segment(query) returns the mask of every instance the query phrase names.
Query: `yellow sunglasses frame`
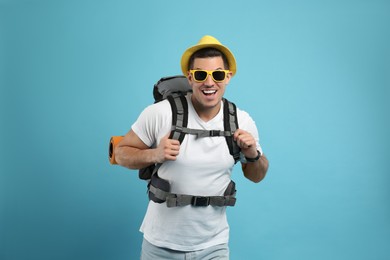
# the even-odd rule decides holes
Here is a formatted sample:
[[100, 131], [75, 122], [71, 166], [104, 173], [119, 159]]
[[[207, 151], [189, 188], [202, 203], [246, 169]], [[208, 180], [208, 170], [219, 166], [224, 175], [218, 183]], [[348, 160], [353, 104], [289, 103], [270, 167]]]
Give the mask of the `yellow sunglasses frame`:
[[[227, 75], [227, 74], [231, 72], [230, 70], [201, 70], [197, 69], [199, 70], [189, 70], [190, 74], [191, 72], [192, 78], [193, 78], [195, 82], [201, 83], [206, 81], [208, 76], [210, 75], [213, 80], [213, 81], [218, 82], [222, 82], [226, 79]], [[196, 79], [194, 73], [200, 71], [208, 73], [204, 80], [200, 80], [202, 81]], [[225, 74], [225, 76], [223, 80], [216, 80], [213, 76], [213, 72], [217, 72], [216, 71], [220, 72], [224, 72]]]

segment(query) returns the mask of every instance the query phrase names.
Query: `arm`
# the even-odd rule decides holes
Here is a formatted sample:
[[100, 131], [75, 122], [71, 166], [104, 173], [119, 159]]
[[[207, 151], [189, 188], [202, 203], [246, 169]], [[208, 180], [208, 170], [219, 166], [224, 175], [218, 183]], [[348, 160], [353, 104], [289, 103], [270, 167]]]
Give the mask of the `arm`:
[[176, 140], [168, 139], [168, 135], [162, 138], [160, 142], [156, 148], [151, 148], [146, 145], [131, 129], [125, 136], [122, 141], [118, 144], [114, 151], [116, 160], [119, 165], [132, 169], [137, 169], [144, 168], [152, 164], [161, 163], [167, 160], [176, 160], [176, 157], [179, 153], [180, 143]]
[[[258, 160], [254, 162], [242, 163], [242, 169], [245, 177], [250, 180], [256, 183], [260, 182], [265, 176], [268, 169], [269, 163], [266, 157], [263, 154]], [[248, 132], [239, 128], [234, 135], [234, 139], [237, 143], [245, 157], [250, 158], [254, 158], [258, 155], [256, 145], [256, 141], [252, 135]]]
[[260, 182], [265, 176], [268, 169], [269, 163], [267, 159], [263, 154], [258, 161], [254, 162], [242, 163], [242, 169], [246, 178], [256, 183]]

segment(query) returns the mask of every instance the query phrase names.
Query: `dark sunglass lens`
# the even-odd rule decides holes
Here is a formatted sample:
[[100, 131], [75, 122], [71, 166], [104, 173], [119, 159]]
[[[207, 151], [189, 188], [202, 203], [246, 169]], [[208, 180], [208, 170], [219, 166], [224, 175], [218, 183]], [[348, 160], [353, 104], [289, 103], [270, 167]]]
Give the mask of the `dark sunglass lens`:
[[205, 80], [207, 76], [207, 72], [203, 71], [195, 71], [194, 76], [195, 80], [200, 81], [201, 81]]
[[225, 72], [223, 71], [214, 71], [213, 74], [213, 78], [217, 81], [223, 81], [225, 77]]

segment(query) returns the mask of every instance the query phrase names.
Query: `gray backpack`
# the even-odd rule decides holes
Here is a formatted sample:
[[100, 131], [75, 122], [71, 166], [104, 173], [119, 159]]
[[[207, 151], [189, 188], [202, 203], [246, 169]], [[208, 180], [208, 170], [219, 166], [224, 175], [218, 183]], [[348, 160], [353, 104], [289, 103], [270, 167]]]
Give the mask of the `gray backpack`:
[[[224, 106], [224, 130], [213, 130], [193, 129], [187, 128], [188, 120], [188, 105], [185, 96], [187, 93], [192, 91], [190, 86], [186, 77], [182, 76], [162, 77], [154, 86], [153, 91], [153, 95], [156, 103], [166, 99], [168, 100], [171, 106], [172, 116], [172, 125], [169, 139], [177, 139], [181, 143], [187, 134], [195, 135], [199, 138], [208, 137], [224, 136], [230, 153], [233, 157], [236, 163], [240, 157], [240, 149], [233, 139], [233, 134], [238, 128], [238, 122], [235, 104], [223, 98]], [[148, 191], [149, 199], [159, 203], [167, 202], [167, 207], [172, 207], [189, 205], [198, 206], [206, 206], [210, 205], [217, 206], [234, 206], [236, 200], [235, 195], [235, 184], [232, 180], [223, 196], [207, 196], [209, 197], [180, 194], [174, 194], [170, 193], [170, 186], [168, 182], [158, 176], [158, 169], [162, 164], [156, 164], [139, 170], [139, 178], [149, 181], [148, 186]]]

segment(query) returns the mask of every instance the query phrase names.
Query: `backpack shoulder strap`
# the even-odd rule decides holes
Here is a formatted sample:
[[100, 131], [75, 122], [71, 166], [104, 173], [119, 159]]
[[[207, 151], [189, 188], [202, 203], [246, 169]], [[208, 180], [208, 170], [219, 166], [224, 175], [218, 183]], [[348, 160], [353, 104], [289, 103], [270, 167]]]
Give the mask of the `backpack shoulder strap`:
[[[167, 96], [167, 98], [170, 104], [172, 113], [172, 128], [169, 138], [172, 139], [178, 140], [181, 144], [184, 139], [186, 133], [179, 130], [187, 127], [188, 123], [188, 106], [187, 101], [183, 93], [175, 93]], [[145, 180], [150, 180], [153, 175], [156, 174], [161, 164], [154, 164], [147, 167], [139, 170], [139, 178]]]
[[[239, 128], [238, 124], [237, 111], [236, 105], [232, 102], [231, 102], [224, 98], [223, 100], [224, 104], [224, 128], [226, 132], [229, 132], [233, 133]], [[232, 135], [225, 137], [229, 150], [230, 153], [233, 157], [236, 163], [239, 161], [240, 157], [240, 153], [241, 149], [240, 148], [234, 140]]]
[[181, 130], [187, 127], [188, 123], [188, 104], [185, 96], [181, 94], [172, 94], [174, 95], [169, 95], [167, 98], [171, 106], [172, 116], [172, 129], [169, 138], [172, 139], [179, 140], [180, 143], [182, 143], [186, 133], [182, 132]]

